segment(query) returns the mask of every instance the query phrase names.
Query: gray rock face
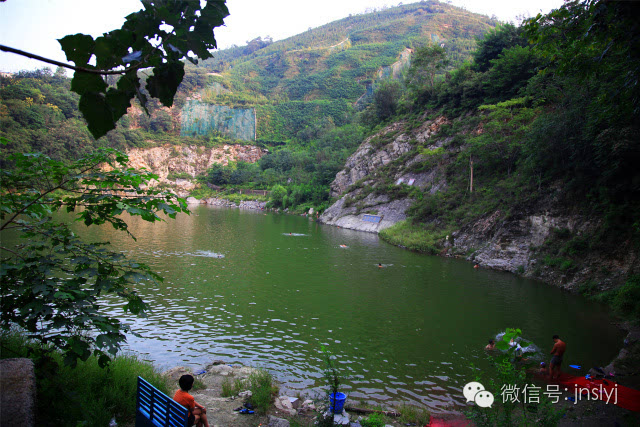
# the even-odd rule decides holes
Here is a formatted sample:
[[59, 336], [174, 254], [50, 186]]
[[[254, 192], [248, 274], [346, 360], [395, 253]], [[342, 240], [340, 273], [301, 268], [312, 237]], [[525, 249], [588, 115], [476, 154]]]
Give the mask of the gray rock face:
[[412, 144], [408, 135], [402, 133], [391, 142], [377, 149], [372, 145], [376, 139], [385, 137], [388, 133], [397, 131], [403, 128], [401, 123], [396, 123], [386, 128], [379, 133], [366, 139], [354, 154], [349, 157], [343, 170], [339, 172], [331, 185], [331, 196], [336, 197], [344, 193], [348, 187], [367, 176], [379, 168], [386, 165], [411, 150]]
[[36, 383], [33, 363], [30, 359], [18, 358], [13, 359], [6, 359], [0, 360], [0, 425], [4, 426], [17, 425], [25, 427], [30, 427], [35, 425], [35, 413]]
[[[496, 211], [451, 235], [452, 247], [449, 251], [449, 255], [462, 256], [482, 267], [511, 272], [535, 278], [573, 290], [581, 283], [588, 281], [600, 282], [603, 290], [609, 288], [617, 280], [625, 277], [634, 267], [634, 254], [630, 253], [622, 259], [613, 254], [591, 253], [592, 262], [587, 262], [585, 267], [568, 275], [561, 268], [545, 265], [538, 250], [552, 234], [553, 230], [566, 230], [576, 237], [593, 233], [600, 225], [588, 218], [576, 215], [567, 215], [559, 211], [547, 211], [535, 214], [526, 213], [504, 220], [501, 211]], [[601, 273], [602, 268], [610, 266], [613, 272]]]
[[[432, 135], [436, 134], [442, 124], [450, 123], [444, 116], [432, 121], [425, 121], [422, 126], [409, 131], [405, 130], [406, 124], [401, 122], [392, 124], [364, 141], [358, 149], [347, 161], [343, 170], [339, 172], [331, 185], [331, 196], [342, 197], [320, 216], [320, 222], [344, 228], [376, 233], [406, 219], [406, 211], [414, 202], [409, 197], [392, 200], [385, 194], [378, 195], [371, 193], [362, 198], [366, 191], [379, 182], [378, 171], [413, 150], [416, 143], [426, 143]], [[410, 158], [391, 175], [396, 185], [405, 184], [428, 190], [432, 194], [445, 188], [447, 183], [439, 167], [423, 172], [416, 172], [411, 169], [412, 165], [426, 160], [420, 153]], [[382, 217], [378, 223], [364, 221], [364, 215], [374, 215]], [[445, 143], [441, 140], [426, 147], [431, 150], [439, 148]], [[349, 190], [354, 184], [358, 184], [358, 188]]]
[[[391, 202], [385, 201], [381, 201], [377, 204], [373, 203], [369, 206], [376, 209], [365, 209], [364, 212], [358, 213], [355, 207], [344, 208], [345, 199], [342, 198], [323, 213], [320, 219], [322, 223], [338, 226], [343, 228], [376, 233], [395, 224], [395, 223], [406, 219], [406, 211], [411, 205], [413, 201], [409, 199], [396, 200]], [[364, 221], [364, 216], [375, 210], [375, 215], [381, 217], [380, 222], [376, 223]]]

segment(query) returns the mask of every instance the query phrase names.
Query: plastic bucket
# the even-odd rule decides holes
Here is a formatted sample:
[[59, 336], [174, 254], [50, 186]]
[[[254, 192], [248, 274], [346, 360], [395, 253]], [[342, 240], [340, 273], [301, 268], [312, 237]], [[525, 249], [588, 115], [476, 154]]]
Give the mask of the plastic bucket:
[[330, 408], [331, 412], [338, 414], [342, 413], [344, 408], [344, 406], [346, 399], [346, 395], [343, 393], [339, 392], [335, 394], [330, 394]]

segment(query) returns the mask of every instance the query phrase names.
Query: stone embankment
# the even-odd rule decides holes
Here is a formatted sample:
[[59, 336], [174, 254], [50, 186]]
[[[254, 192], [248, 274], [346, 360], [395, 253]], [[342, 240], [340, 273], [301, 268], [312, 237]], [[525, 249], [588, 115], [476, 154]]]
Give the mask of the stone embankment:
[[203, 204], [222, 207], [228, 207], [244, 209], [264, 210], [267, 202], [251, 200], [245, 201], [241, 201], [237, 203], [221, 198], [215, 198], [197, 199], [193, 197], [188, 197], [186, 201], [188, 205], [196, 205]]

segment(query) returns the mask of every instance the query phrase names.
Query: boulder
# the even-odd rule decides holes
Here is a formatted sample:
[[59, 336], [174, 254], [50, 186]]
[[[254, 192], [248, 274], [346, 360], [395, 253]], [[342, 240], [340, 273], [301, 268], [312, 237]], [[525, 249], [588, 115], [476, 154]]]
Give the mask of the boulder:
[[208, 372], [224, 376], [227, 376], [233, 373], [233, 367], [232, 367], [228, 365], [216, 365], [208, 367]]
[[[333, 417], [333, 421], [334, 425], [350, 425], [349, 415], [345, 410], [340, 414], [335, 414]], [[326, 418], [331, 416], [332, 415], [328, 411], [324, 413], [324, 417]]]
[[289, 415], [294, 416], [298, 413], [297, 412], [294, 408], [288, 396], [281, 396], [276, 399], [275, 400], [275, 404], [276, 408], [284, 413]]
[[289, 400], [291, 404], [293, 409], [299, 409], [301, 405], [301, 402], [299, 398], [295, 397], [289, 397]]
[[185, 367], [175, 367], [163, 372], [164, 376], [172, 380], [177, 382], [182, 375], [188, 374], [193, 375], [193, 374], [190, 369], [189, 369]]
[[275, 417], [269, 414], [268, 418], [268, 422], [267, 426], [270, 427], [290, 427], [290, 424], [288, 420], [283, 419]]
[[316, 407], [313, 401], [311, 400], [305, 400], [302, 405], [302, 408], [306, 410], [307, 409], [315, 411], [316, 409]]

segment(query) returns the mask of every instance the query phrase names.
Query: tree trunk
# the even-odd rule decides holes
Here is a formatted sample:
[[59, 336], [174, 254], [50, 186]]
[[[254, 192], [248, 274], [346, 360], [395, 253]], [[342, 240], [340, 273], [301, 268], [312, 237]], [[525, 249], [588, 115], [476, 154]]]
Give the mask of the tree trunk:
[[470, 185], [469, 189], [471, 194], [473, 191], [473, 161], [471, 155], [470, 158]]

